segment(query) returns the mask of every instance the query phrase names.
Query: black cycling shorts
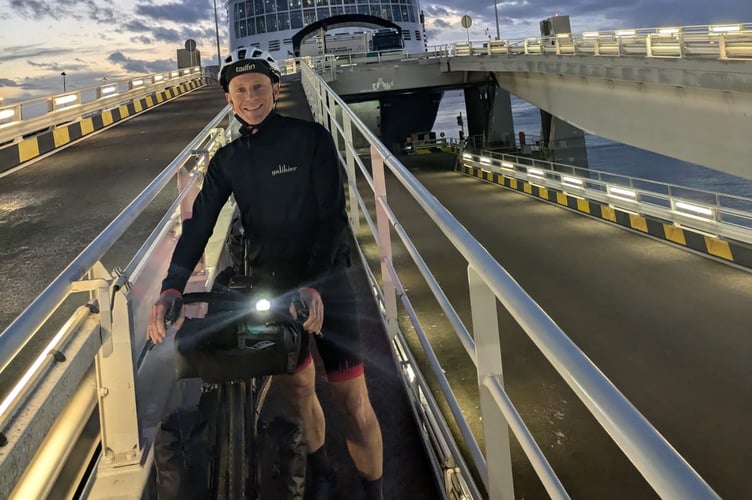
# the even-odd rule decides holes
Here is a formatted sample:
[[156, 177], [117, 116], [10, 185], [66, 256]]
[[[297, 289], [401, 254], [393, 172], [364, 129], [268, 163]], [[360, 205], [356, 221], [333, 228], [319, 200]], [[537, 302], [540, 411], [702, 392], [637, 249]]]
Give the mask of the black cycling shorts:
[[321, 335], [304, 335], [299, 360], [299, 369], [306, 367], [311, 362], [309, 338], [314, 337], [329, 381], [334, 382], [348, 380], [363, 374], [362, 335], [358, 320], [357, 297], [348, 278], [346, 268], [337, 266], [318, 289], [321, 295], [324, 306], [324, 320]]

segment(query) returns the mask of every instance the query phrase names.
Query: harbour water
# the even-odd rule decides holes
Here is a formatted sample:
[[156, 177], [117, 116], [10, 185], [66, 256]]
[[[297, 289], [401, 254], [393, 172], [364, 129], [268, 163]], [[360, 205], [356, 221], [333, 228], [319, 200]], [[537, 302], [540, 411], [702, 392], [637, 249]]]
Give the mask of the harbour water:
[[[667, 183], [731, 195], [752, 198], [752, 180], [738, 177], [704, 167], [637, 148], [592, 135], [586, 134], [586, 141], [590, 169]], [[460, 112], [466, 117], [463, 91], [446, 91], [442, 100], [433, 129], [438, 134], [443, 131], [447, 137], [458, 137], [459, 128], [456, 119]], [[529, 136], [540, 136], [540, 114], [537, 107], [512, 95], [512, 108], [515, 131], [524, 133]]]

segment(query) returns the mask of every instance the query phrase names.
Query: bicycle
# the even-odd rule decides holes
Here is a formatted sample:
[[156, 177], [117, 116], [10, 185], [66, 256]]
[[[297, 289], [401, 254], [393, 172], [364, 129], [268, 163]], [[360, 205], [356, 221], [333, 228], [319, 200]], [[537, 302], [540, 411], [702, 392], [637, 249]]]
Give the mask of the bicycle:
[[[273, 375], [295, 372], [304, 331], [302, 325], [307, 313], [304, 303], [297, 294], [278, 294], [242, 275], [235, 275], [225, 290], [184, 294], [183, 304], [207, 303], [209, 311], [204, 318], [187, 319], [175, 335], [177, 379], [200, 377], [202, 381], [201, 406], [210, 412], [207, 442], [212, 449], [209, 457], [208, 488], [209, 497], [223, 500], [258, 499], [261, 488], [260, 439], [259, 418]], [[289, 498], [302, 498], [305, 478], [305, 446], [300, 425], [296, 424], [294, 456], [281, 464], [281, 475], [287, 479], [285, 485]], [[177, 309], [166, 314], [166, 324], [176, 319]], [[289, 310], [291, 302], [298, 314], [297, 320], [293, 318]]]

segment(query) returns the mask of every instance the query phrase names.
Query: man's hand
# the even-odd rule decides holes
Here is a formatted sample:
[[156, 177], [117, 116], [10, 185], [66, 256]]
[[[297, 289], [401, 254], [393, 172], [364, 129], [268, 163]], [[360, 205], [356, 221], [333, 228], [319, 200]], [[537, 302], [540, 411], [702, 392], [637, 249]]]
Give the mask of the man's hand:
[[323, 325], [324, 315], [324, 305], [318, 290], [311, 288], [302, 288], [299, 290], [302, 301], [303, 300], [308, 308], [308, 318], [303, 324], [303, 328], [309, 332], [321, 335], [321, 329]]
[[174, 323], [179, 330], [185, 318], [182, 309], [182, 296], [177, 290], [165, 290], [160, 296], [156, 303], [152, 306], [147, 325], [147, 338], [151, 340], [154, 344], [160, 343], [164, 340], [166, 333], [165, 317], [168, 316], [168, 320]]

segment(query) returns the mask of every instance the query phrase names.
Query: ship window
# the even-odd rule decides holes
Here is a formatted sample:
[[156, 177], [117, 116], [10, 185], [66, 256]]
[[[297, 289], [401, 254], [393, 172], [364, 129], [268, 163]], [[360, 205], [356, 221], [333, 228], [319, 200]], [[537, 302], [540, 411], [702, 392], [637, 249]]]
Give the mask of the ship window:
[[369, 15], [370, 13], [368, 6], [369, 5], [358, 5], [358, 13], [361, 14]]
[[302, 0], [289, 0], [290, 10], [299, 9], [302, 7]]
[[303, 7], [306, 8], [310, 8], [315, 7], [315, 0], [303, 0]]
[[267, 14], [266, 17], [266, 28], [267, 32], [274, 32], [278, 31], [278, 27], [277, 18], [276, 14]]
[[357, 0], [357, 3], [362, 4], [367, 4], [368, 2], [368, 0]]
[[261, 15], [264, 13], [264, 0], [254, 0], [254, 8], [255, 6], [254, 12], [256, 16]]
[[290, 23], [292, 29], [299, 29], [303, 27], [303, 20], [301, 11], [290, 11]]
[[265, 22], [265, 20], [263, 16], [259, 16], [257, 17], [256, 18], [256, 32], [257, 34], [261, 34], [266, 33]]
[[317, 9], [316, 9], [319, 21], [327, 18], [330, 16], [329, 9], [328, 7], [321, 7]]
[[396, 22], [402, 21], [401, 13], [399, 7], [400, 6], [394, 5], [391, 6], [392, 14], [392, 20]]
[[329, 4], [329, 0], [316, 0], [316, 5], [320, 7], [323, 6], [328, 6]]
[[255, 22], [253, 18], [243, 21], [246, 23], [247, 27], [247, 34], [250, 35], [256, 35]]
[[351, 4], [355, 4], [355, 0], [345, 0], [342, 2], [346, 5]]
[[338, 15], [343, 15], [345, 12], [345, 10], [343, 6], [332, 6], [331, 8], [331, 12], [333, 16]]
[[348, 14], [356, 14], [357, 12], [357, 7], [354, 5], [349, 5], [345, 6], [345, 13]]
[[388, 5], [381, 5], [380, 8], [380, 17], [384, 18], [385, 19], [392, 20], [391, 15], [391, 10]]
[[268, 43], [268, 51], [273, 52], [279, 51], [280, 49], [280, 41], [278, 40], [273, 40]]
[[276, 0], [277, 6], [277, 12], [285, 12], [289, 10], [288, 1], [289, 0]]
[[278, 29], [281, 30], [286, 30], [290, 29], [290, 14], [287, 12], [282, 12], [278, 13]]
[[410, 22], [416, 22], [415, 8], [413, 5], [412, 7], [408, 9], [409, 18], [408, 16], [409, 23]]
[[308, 8], [310, 9], [304, 9], [303, 12], [303, 19], [304, 25], [308, 25], [316, 21], [316, 16], [315, 11], [316, 10]]
[[246, 20], [242, 20], [235, 24], [239, 24], [239, 34], [238, 32], [239, 37], [244, 37], [248, 35], [247, 30], [247, 24]]
[[268, 14], [276, 12], [276, 0], [265, 0], [265, 12]]
[[399, 6], [401, 14], [400, 19], [400, 20], [406, 23], [409, 19], [408, 10], [410, 9], [405, 5], [401, 5]]
[[235, 19], [237, 19], [245, 17], [244, 4], [243, 2], [239, 2], [234, 5], [235, 16], [234, 14]]

